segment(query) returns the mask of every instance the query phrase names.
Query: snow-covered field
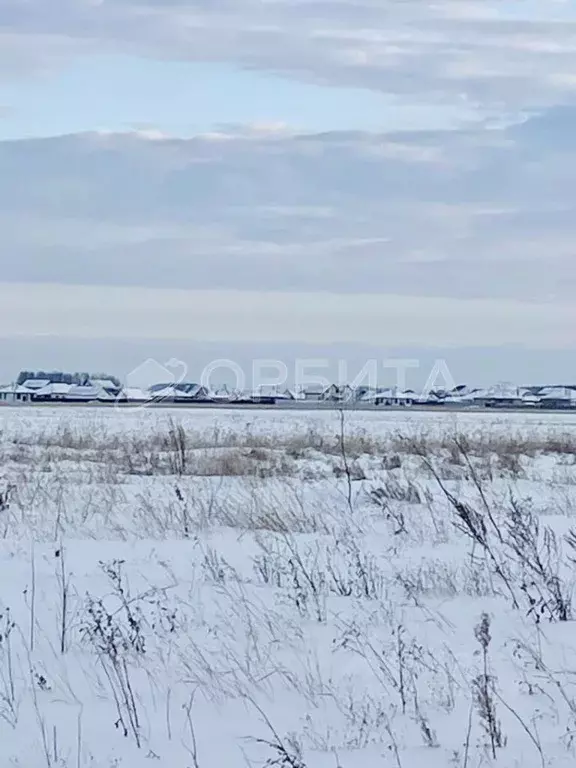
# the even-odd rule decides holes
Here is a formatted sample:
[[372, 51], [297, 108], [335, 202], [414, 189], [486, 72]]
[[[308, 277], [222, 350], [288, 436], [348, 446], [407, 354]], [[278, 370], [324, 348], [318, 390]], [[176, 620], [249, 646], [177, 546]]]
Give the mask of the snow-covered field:
[[576, 415], [403, 412], [319, 412], [3, 407], [0, 418], [0, 765], [24, 768], [247, 768], [445, 768], [574, 766], [576, 760], [576, 633], [573, 598], [576, 552]]

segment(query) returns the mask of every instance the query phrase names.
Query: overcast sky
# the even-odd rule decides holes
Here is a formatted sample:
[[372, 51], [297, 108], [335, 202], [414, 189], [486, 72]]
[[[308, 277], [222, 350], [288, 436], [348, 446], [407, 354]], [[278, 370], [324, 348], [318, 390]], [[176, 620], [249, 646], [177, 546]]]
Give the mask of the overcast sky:
[[576, 4], [570, 0], [180, 0], [0, 0], [0, 381], [13, 379], [19, 368], [109, 369], [123, 377], [145, 359], [183, 359], [193, 380], [212, 357], [234, 359], [248, 371], [253, 357], [281, 357], [291, 371], [295, 358], [345, 358], [354, 370], [367, 358], [417, 358], [424, 380], [434, 360], [444, 357], [457, 380], [480, 384], [503, 379], [540, 383], [576, 381], [576, 80]]

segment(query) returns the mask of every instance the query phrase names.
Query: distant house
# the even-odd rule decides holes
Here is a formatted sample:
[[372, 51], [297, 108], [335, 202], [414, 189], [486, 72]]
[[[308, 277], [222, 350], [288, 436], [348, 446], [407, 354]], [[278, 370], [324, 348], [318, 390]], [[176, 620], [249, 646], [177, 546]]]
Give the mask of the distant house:
[[480, 391], [476, 389], [472, 389], [466, 385], [459, 385], [447, 392], [443, 392], [439, 398], [438, 402], [445, 407], [450, 408], [468, 407], [474, 405], [479, 405], [474, 401], [475, 394]]
[[216, 403], [225, 403], [236, 397], [235, 393], [230, 392], [230, 391], [226, 385], [213, 392], [209, 396], [212, 401]]
[[40, 388], [36, 389], [31, 399], [36, 402], [51, 402], [66, 401], [72, 385], [63, 383], [51, 382]]
[[98, 400], [103, 402], [116, 401], [122, 399], [122, 387], [114, 381], [110, 379], [90, 379], [84, 386], [91, 387], [98, 392]]
[[363, 402], [368, 394], [374, 390], [374, 388], [366, 386], [362, 386], [354, 388], [353, 393], [353, 398], [355, 402]]
[[0, 403], [26, 403], [31, 401], [33, 393], [33, 391], [21, 385], [14, 384], [6, 386], [0, 388]]
[[140, 403], [147, 402], [151, 399], [149, 393], [139, 388], [133, 387], [123, 387], [116, 398], [117, 402], [128, 403]]
[[247, 395], [247, 402], [256, 404], [267, 405], [275, 405], [279, 400], [284, 399], [278, 395], [255, 392]]
[[121, 390], [114, 385], [111, 389], [107, 389], [93, 382], [82, 385], [71, 385], [65, 397], [66, 402], [114, 402], [118, 397]]
[[526, 407], [538, 407], [541, 403], [541, 398], [529, 391], [523, 394], [522, 405]]
[[364, 395], [361, 401], [371, 403], [376, 406], [394, 407], [408, 407], [413, 405], [418, 400], [418, 396], [412, 391], [404, 391], [397, 387], [370, 391]]
[[293, 399], [292, 395], [286, 390], [280, 390], [278, 386], [272, 386], [262, 385], [257, 387], [253, 393], [253, 398], [254, 402], [269, 403], [283, 402]]
[[285, 401], [301, 401], [305, 399], [304, 392], [299, 389], [287, 389], [282, 392], [284, 402]]
[[252, 392], [250, 396], [251, 402], [262, 404], [274, 404], [279, 401], [284, 401], [290, 398], [283, 392], [281, 392], [277, 386], [273, 386], [261, 385]]
[[196, 402], [209, 401], [211, 398], [207, 388], [199, 384], [188, 382], [177, 382], [175, 383], [161, 383], [153, 385], [149, 388], [149, 396], [152, 401], [163, 402], [185, 403], [194, 401]]
[[342, 404], [349, 403], [354, 400], [354, 390], [347, 384], [342, 385], [332, 384], [325, 389], [323, 391], [320, 399], [325, 402], [337, 403]]
[[443, 405], [446, 398], [446, 393], [444, 392], [439, 393], [435, 391], [425, 391], [417, 396], [416, 402], [421, 405], [432, 406], [436, 406]]
[[523, 406], [526, 390], [511, 384], [503, 383], [494, 386], [484, 390], [478, 390], [472, 394], [473, 403], [478, 406], [489, 408], [514, 408]]
[[323, 400], [326, 389], [323, 385], [309, 385], [302, 390], [303, 399], [308, 402], [319, 402]]
[[576, 389], [569, 387], [548, 387], [537, 395], [541, 407], [559, 410], [576, 408]]
[[103, 390], [107, 391], [114, 392], [118, 394], [121, 388], [116, 382], [110, 379], [105, 379], [91, 378], [88, 383]]

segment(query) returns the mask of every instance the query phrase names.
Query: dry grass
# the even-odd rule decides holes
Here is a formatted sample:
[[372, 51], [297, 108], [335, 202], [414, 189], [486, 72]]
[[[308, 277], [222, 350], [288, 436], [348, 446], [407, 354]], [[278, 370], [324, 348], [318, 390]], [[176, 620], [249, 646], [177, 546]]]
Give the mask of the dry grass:
[[[326, 456], [340, 456], [342, 449], [340, 436], [314, 427], [291, 434], [276, 433], [254, 434], [247, 428], [243, 430], [225, 429], [217, 426], [210, 430], [185, 429], [170, 420], [146, 434], [125, 434], [92, 429], [88, 426], [63, 424], [52, 430], [41, 430], [0, 440], [4, 460], [24, 461], [35, 456], [40, 450], [44, 453], [51, 451], [58, 459], [77, 458], [87, 461], [115, 460], [129, 469], [131, 464], [150, 467], [161, 466], [163, 457], [179, 454], [185, 459], [189, 453], [220, 449], [237, 449], [257, 461], [267, 462], [272, 452], [280, 452], [292, 460], [306, 459], [318, 454]], [[424, 432], [415, 437], [397, 432], [379, 436], [360, 429], [349, 429], [345, 437], [346, 454], [353, 460], [367, 455], [381, 457], [385, 468], [392, 469], [401, 467], [403, 456], [425, 454], [459, 466], [463, 463], [461, 445], [467, 455], [479, 459], [489, 457], [499, 460], [503, 467], [520, 471], [519, 459], [545, 454], [561, 456], [568, 462], [576, 455], [576, 434], [552, 432], [548, 434], [500, 433], [488, 429], [465, 435], [447, 432], [440, 435]]]

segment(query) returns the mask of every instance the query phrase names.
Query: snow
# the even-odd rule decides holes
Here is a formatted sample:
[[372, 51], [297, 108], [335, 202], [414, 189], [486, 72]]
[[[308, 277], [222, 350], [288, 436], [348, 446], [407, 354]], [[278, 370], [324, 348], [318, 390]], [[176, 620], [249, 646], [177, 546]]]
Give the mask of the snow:
[[[576, 635], [570, 613], [574, 575], [570, 534], [576, 513], [576, 414], [391, 412], [297, 412], [269, 410], [18, 406], [0, 411], [0, 764], [25, 768], [202, 768], [260, 766], [287, 768], [478, 768], [484, 766], [535, 768], [574, 766]], [[523, 561], [513, 544], [537, 520], [536, 549]], [[473, 543], [464, 522], [467, 517], [484, 522], [487, 544]], [[490, 627], [484, 669], [482, 617], [486, 613]]]

